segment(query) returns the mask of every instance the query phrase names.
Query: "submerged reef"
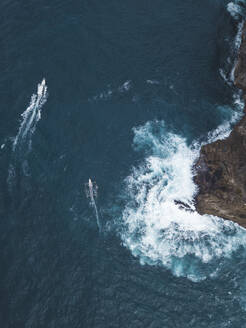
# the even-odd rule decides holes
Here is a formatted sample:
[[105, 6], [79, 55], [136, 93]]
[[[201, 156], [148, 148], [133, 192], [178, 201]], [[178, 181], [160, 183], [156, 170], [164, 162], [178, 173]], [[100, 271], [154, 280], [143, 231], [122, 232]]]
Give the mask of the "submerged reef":
[[[196, 172], [194, 179], [199, 188], [196, 198], [196, 209], [201, 214], [210, 214], [234, 221], [246, 228], [246, 114], [242, 118], [234, 127], [228, 138], [222, 140], [218, 140], [210, 144], [202, 146], [199, 157], [194, 167]], [[242, 90], [245, 105], [246, 103], [246, 21], [242, 30], [241, 44], [239, 50], [234, 72], [234, 82], [235, 86]], [[243, 110], [246, 112], [246, 105]]]

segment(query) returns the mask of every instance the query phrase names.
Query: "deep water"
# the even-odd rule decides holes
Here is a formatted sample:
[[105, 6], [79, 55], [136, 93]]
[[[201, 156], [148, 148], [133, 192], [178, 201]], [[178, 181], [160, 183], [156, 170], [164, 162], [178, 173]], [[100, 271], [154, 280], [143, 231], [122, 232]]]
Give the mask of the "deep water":
[[[0, 114], [0, 328], [71, 327], [107, 327], [194, 328], [246, 327], [246, 232], [235, 224], [210, 216], [201, 216], [194, 212], [193, 198], [196, 188], [192, 180], [192, 166], [202, 143], [228, 136], [231, 126], [240, 116], [241, 108], [235, 101], [239, 99], [238, 93], [223, 76], [230, 77], [235, 53], [235, 39], [240, 21], [233, 3], [227, 8], [228, 1], [221, 0], [91, 1], [54, 0], [32, 1], [2, 0], [0, 4]], [[93, 180], [95, 203], [88, 192], [88, 178]], [[185, 203], [189, 211], [182, 209], [176, 201]]]

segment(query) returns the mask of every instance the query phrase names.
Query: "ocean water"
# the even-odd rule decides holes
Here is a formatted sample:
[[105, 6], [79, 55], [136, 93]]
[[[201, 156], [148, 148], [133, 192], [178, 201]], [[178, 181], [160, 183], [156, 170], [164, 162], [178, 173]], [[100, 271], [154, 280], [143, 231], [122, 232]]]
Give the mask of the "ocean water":
[[69, 1], [30, 1], [2, 0], [0, 4], [0, 112], [1, 116], [0, 135], [0, 328], [69, 327], [125, 327], [142, 328], [229, 327], [246, 328], [246, 231], [234, 223], [210, 216], [200, 216], [195, 210], [193, 198], [198, 188], [193, 182], [193, 166], [202, 144], [228, 136], [234, 123], [241, 117], [243, 108], [240, 93], [233, 86], [233, 70], [236, 52], [240, 44], [240, 36], [245, 9], [244, 1], [205, 0], [141, 1]]

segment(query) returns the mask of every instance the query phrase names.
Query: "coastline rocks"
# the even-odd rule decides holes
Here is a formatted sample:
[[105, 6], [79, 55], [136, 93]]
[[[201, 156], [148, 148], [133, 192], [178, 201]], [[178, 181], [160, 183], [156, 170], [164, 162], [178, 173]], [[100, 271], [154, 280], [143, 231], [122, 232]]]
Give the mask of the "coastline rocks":
[[195, 165], [197, 174], [194, 179], [199, 187], [199, 192], [196, 197], [196, 205], [197, 211], [201, 214], [209, 214], [218, 216], [235, 221], [246, 228], [246, 117], [244, 116], [240, 122], [236, 125], [228, 138], [224, 140], [219, 140], [213, 143], [203, 146], [198, 160]]
[[[210, 144], [202, 146], [199, 158], [194, 167], [196, 173], [194, 180], [200, 189], [196, 197], [196, 209], [201, 214], [210, 214], [234, 221], [246, 228], [246, 115], [236, 124], [228, 139], [219, 140]], [[242, 31], [242, 40], [234, 73], [234, 84], [239, 88], [243, 90], [244, 98], [246, 101], [246, 22]]]

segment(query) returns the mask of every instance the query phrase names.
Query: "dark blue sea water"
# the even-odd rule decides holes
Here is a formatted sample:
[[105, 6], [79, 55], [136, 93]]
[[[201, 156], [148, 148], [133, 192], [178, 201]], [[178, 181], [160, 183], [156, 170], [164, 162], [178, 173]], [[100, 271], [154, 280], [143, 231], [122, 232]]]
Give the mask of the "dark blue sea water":
[[[0, 328], [74, 327], [195, 328], [246, 327], [246, 232], [231, 222], [181, 209], [176, 201], [181, 201], [194, 208], [192, 199], [197, 189], [192, 180], [192, 167], [202, 144], [229, 135], [231, 125], [241, 116], [240, 96], [231, 84], [234, 60], [240, 34], [240, 8], [242, 1], [209, 0], [103, 1], [72, 0], [32, 1], [2, 0], [0, 4], [0, 115]], [[93, 197], [89, 195], [88, 178], [93, 182]]]

